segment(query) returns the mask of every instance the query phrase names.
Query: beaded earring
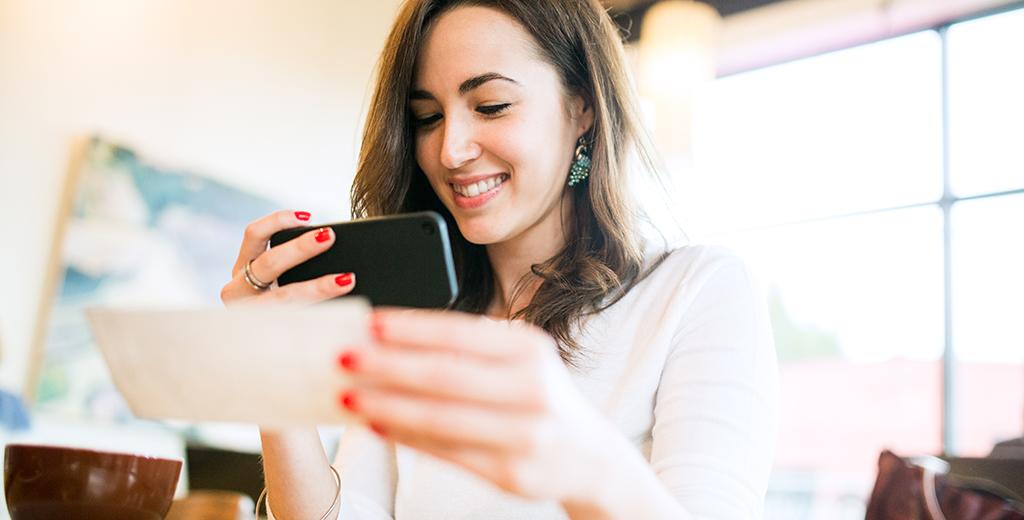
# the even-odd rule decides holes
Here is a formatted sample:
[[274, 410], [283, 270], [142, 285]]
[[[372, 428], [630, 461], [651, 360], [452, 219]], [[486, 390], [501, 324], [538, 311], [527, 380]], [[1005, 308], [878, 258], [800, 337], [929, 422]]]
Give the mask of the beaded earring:
[[581, 136], [578, 141], [575, 153], [575, 160], [571, 166], [570, 171], [568, 186], [573, 186], [581, 182], [588, 177], [591, 167], [591, 159], [589, 153], [588, 144], [585, 137]]

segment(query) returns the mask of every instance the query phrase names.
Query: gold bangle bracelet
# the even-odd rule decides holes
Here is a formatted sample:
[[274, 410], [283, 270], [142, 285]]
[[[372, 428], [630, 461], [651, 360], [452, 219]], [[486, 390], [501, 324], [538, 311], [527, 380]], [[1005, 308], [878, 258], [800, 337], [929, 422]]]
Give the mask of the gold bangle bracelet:
[[[340, 502], [341, 484], [341, 479], [340, 475], [333, 465], [328, 465], [335, 478], [336, 482], [336, 493], [333, 501], [329, 509], [321, 516], [319, 520], [326, 520], [329, 516], [338, 506]], [[256, 501], [254, 513], [255, 518], [259, 519], [260, 508], [266, 498], [267, 500], [267, 510], [269, 514], [269, 501], [267, 498], [267, 489], [265, 486]]]

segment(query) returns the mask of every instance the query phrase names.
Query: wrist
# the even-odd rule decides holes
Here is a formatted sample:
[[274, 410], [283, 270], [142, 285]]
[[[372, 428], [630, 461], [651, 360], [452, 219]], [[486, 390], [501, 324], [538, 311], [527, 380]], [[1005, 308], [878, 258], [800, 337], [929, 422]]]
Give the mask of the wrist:
[[612, 519], [657, 518], [686, 519], [691, 517], [667, 490], [650, 466], [648, 462], [632, 444], [617, 431], [612, 431], [610, 435], [605, 435], [605, 448], [577, 466], [586, 477], [579, 480], [581, 484], [575, 488], [576, 492], [567, 496], [561, 501], [561, 505], [572, 520], [608, 520]]
[[561, 504], [572, 520], [624, 518], [624, 507], [623, 498], [630, 490], [630, 475], [636, 475], [635, 463], [639, 456], [635, 449], [616, 431], [608, 431], [605, 435], [590, 437], [598, 441], [591, 444], [592, 448], [585, 453], [581, 462], [575, 465], [578, 472], [577, 485], [561, 500]]

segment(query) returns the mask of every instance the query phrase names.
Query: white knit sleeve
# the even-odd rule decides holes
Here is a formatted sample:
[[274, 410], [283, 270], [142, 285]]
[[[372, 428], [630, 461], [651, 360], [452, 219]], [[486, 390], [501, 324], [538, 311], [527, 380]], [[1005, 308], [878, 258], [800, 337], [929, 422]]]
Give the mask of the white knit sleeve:
[[677, 301], [683, 308], [657, 392], [650, 461], [654, 470], [670, 492], [696, 518], [719, 519], [742, 519], [761, 518], [774, 449], [777, 416], [777, 367], [771, 330], [765, 302], [743, 263], [736, 256], [715, 254], [699, 276], [687, 279], [684, 298]]
[[342, 476], [342, 493], [339, 520], [390, 520], [394, 518], [394, 510], [397, 475], [396, 455], [393, 443], [386, 442], [364, 427], [352, 427], [345, 431], [340, 441], [334, 464]]

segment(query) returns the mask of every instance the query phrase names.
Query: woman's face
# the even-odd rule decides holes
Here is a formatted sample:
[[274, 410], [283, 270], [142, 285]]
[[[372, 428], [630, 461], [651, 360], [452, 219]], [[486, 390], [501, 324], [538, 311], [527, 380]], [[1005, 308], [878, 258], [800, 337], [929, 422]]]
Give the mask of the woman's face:
[[559, 203], [564, 192], [577, 138], [590, 127], [591, 112], [579, 97], [567, 98], [556, 69], [542, 59], [531, 35], [512, 18], [497, 10], [476, 6], [457, 8], [441, 16], [432, 27], [419, 53], [410, 102], [414, 124], [417, 162], [440, 199], [454, 217], [464, 237], [476, 244], [494, 244], [513, 239], [534, 228], [560, 225]]

